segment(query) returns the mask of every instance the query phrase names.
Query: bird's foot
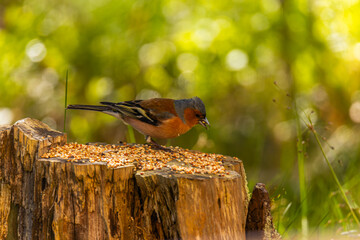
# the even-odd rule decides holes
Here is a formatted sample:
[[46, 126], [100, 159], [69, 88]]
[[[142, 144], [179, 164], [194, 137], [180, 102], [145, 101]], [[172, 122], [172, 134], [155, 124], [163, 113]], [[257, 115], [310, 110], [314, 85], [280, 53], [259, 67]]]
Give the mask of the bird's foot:
[[150, 136], [146, 136], [145, 139], [147, 143], [148, 143], [156, 149], [166, 151], [171, 152], [173, 151], [169, 148], [163, 146], [154, 141]]

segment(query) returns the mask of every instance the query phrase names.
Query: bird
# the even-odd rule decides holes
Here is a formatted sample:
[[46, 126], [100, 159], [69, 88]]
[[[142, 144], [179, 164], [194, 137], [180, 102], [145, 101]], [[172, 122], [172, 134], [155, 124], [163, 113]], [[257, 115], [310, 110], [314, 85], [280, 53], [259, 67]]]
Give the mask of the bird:
[[68, 105], [66, 109], [88, 110], [101, 112], [116, 117], [126, 124], [130, 125], [145, 136], [146, 142], [162, 148], [153, 138], [160, 139], [166, 139], [175, 138], [187, 132], [197, 124], [201, 125], [207, 130], [210, 124], [206, 116], [206, 110], [203, 101], [198, 97], [193, 97], [188, 99], [181, 99], [177, 100], [166, 98], [153, 98], [145, 100], [135, 100], [119, 102], [100, 102], [101, 105]]

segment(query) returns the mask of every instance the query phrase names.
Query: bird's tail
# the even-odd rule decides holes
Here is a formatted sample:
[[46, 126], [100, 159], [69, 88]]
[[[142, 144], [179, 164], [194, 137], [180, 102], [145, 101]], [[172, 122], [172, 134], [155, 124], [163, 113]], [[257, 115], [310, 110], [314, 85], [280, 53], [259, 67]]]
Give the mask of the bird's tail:
[[103, 112], [112, 111], [111, 107], [107, 106], [91, 105], [69, 105], [68, 104], [67, 109], [70, 109], [85, 110], [96, 111]]

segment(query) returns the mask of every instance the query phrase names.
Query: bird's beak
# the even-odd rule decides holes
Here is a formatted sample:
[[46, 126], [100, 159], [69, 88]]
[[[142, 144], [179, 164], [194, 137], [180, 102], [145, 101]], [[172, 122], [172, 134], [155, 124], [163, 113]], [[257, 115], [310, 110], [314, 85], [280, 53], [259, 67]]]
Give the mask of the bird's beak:
[[206, 117], [204, 119], [200, 120], [199, 119], [199, 124], [206, 128], [207, 129], [209, 128], [207, 127], [211, 125], [210, 124]]

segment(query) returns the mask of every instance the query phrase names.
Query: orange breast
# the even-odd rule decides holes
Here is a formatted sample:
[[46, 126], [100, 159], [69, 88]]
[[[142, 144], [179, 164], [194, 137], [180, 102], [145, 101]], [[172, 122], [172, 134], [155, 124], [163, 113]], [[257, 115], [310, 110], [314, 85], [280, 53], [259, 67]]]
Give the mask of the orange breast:
[[184, 124], [181, 119], [176, 117], [177, 118], [173, 118], [162, 121], [164, 122], [158, 126], [154, 126], [143, 122], [136, 119], [129, 119], [131, 118], [124, 119], [128, 124], [132, 126], [138, 131], [145, 135], [147, 135], [156, 138], [166, 138], [164, 139], [170, 138], [174, 138], [179, 136], [185, 133], [192, 128], [185, 124]]

